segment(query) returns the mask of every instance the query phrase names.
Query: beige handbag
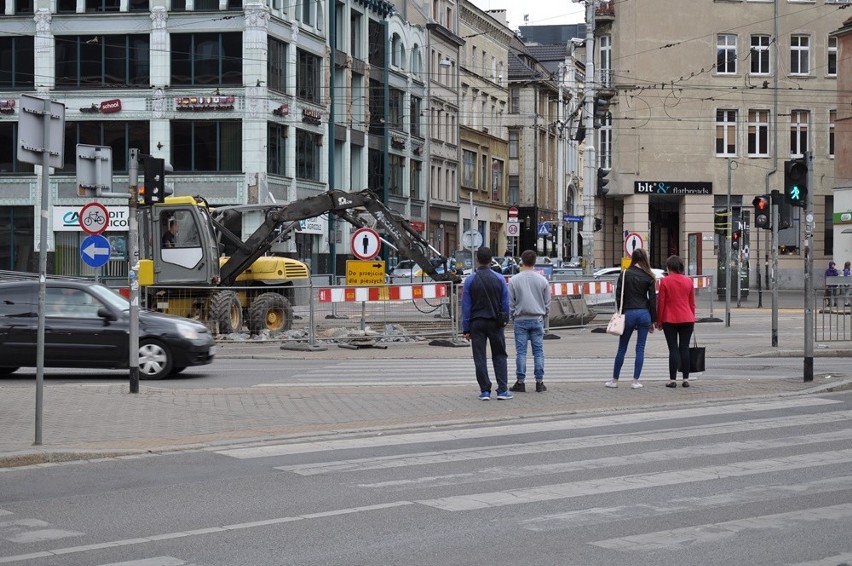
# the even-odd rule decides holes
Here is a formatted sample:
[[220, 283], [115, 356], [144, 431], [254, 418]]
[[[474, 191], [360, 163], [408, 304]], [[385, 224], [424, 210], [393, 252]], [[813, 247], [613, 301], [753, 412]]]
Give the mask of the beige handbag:
[[622, 272], [622, 287], [618, 310], [613, 314], [607, 326], [606, 331], [609, 334], [616, 336], [620, 336], [624, 333], [625, 327], [625, 316], [623, 313], [623, 301], [624, 289], [626, 285], [626, 270]]

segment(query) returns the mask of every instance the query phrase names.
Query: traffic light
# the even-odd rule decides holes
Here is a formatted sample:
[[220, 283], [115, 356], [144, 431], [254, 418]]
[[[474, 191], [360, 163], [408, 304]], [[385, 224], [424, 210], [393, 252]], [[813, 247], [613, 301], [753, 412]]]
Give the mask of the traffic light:
[[727, 211], [723, 209], [722, 210], [716, 209], [718, 210], [714, 210], [714, 229], [715, 233], [721, 236], [726, 236], [728, 232], [729, 227], [728, 220], [728, 215]]
[[594, 220], [594, 231], [596, 232], [602, 230], [603, 224], [603, 222], [601, 218], [595, 217]]
[[597, 197], [604, 197], [608, 194], [609, 190], [606, 186], [609, 182], [608, 176], [611, 170], [602, 168], [598, 168], [597, 173]]
[[164, 159], [145, 156], [144, 161], [144, 181], [143, 202], [147, 205], [157, 202], [161, 202], [165, 195], [165, 185], [164, 181], [165, 173], [165, 163]]
[[808, 190], [807, 183], [807, 177], [808, 169], [807, 164], [804, 158], [799, 158], [785, 161], [784, 182], [786, 201], [792, 206], [805, 207]]
[[754, 224], [756, 228], [771, 229], [771, 209], [769, 195], [761, 195], [755, 197], [752, 202], [754, 209]]
[[610, 102], [610, 98], [598, 96], [594, 100], [594, 105], [593, 124], [595, 129], [601, 128], [604, 123], [609, 112]]
[[731, 246], [732, 250], [736, 251], [740, 249], [740, 242], [742, 234], [742, 230], [734, 230], [731, 235]]

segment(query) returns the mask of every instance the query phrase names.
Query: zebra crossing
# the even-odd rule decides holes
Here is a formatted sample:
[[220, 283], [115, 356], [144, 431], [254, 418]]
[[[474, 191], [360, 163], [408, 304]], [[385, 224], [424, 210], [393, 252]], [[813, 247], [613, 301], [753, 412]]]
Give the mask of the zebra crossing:
[[[358, 540], [371, 522], [383, 523], [389, 545], [364, 548], [375, 564], [397, 564], [399, 555], [417, 545], [402, 535], [397, 549], [392, 537], [414, 527], [436, 545], [428, 558], [410, 560], [411, 564], [477, 563], [442, 555], [442, 541], [452, 547], [455, 533], [469, 528], [471, 538], [496, 525], [510, 525], [517, 545], [531, 539], [528, 564], [556, 563], [537, 553], [544, 544], [584, 556], [583, 562], [561, 561], [557, 563], [693, 564], [739, 563], [802, 566], [836, 566], [852, 559], [852, 409], [839, 398], [812, 396], [644, 411], [384, 434], [368, 434], [210, 449], [205, 453], [239, 466], [264, 469], [275, 475], [281, 486], [317, 484], [330, 493], [324, 504], [306, 512], [293, 512], [230, 523], [200, 521], [185, 530], [142, 533], [132, 538], [97, 540], [78, 530], [0, 508], [0, 563], [57, 564], [49, 560], [67, 556], [68, 563], [101, 566], [216, 566], [236, 563], [233, 558], [206, 554], [195, 545], [161, 547], [163, 543], [225, 537], [232, 543], [265, 532], [285, 539], [307, 528], [320, 540], [334, 539], [343, 524], [349, 525], [346, 540]], [[287, 557], [281, 564], [349, 564], [317, 555], [315, 562], [301, 556]], [[98, 560], [99, 551], [123, 552], [126, 560]]]

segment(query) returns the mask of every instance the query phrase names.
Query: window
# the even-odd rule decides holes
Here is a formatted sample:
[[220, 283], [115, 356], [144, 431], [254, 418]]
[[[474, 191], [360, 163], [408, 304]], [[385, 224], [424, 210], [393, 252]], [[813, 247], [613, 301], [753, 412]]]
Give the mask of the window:
[[487, 191], [489, 182], [489, 163], [487, 155], [481, 155], [481, 164], [479, 184], [482, 191]]
[[108, 146], [112, 148], [112, 165], [114, 173], [126, 173], [128, 169], [128, 157], [130, 148], [138, 148], [142, 154], [150, 154], [150, 126], [148, 121], [65, 121], [65, 165], [60, 174], [74, 175], [76, 171], [76, 144], [82, 144]]
[[520, 111], [520, 87], [509, 87], [509, 114], [518, 114]]
[[57, 0], [57, 13], [72, 13], [76, 12], [76, 0]]
[[319, 103], [320, 101], [320, 76], [322, 65], [320, 58], [308, 52], [301, 49], [297, 49], [297, 62], [296, 93], [298, 98], [309, 101]]
[[287, 127], [279, 124], [268, 123], [267, 170], [269, 174], [278, 175], [286, 175], [286, 145], [288, 131]]
[[87, 13], [96, 12], [118, 12], [120, 8], [120, 0], [85, 0], [85, 10]]
[[362, 14], [353, 10], [350, 16], [350, 54], [357, 59], [364, 59], [363, 53], [362, 40], [363, 33], [362, 28]]
[[171, 121], [171, 162], [176, 172], [218, 172], [227, 173], [242, 172], [242, 135], [241, 122], [234, 120], [206, 120], [202, 121], [175, 120]]
[[610, 87], [612, 83], [612, 62], [611, 58], [612, 48], [612, 41], [610, 35], [604, 35], [599, 38], [600, 44], [600, 68], [601, 86], [606, 87]]
[[31, 164], [17, 161], [18, 129], [18, 122], [2, 121], [0, 124], [0, 174], [19, 173], [34, 173], [34, 166]]
[[15, 0], [14, 13], [17, 14], [28, 14], [34, 12], [34, 0]]
[[242, 35], [238, 33], [204, 33], [190, 34], [172, 33], [171, 38], [171, 85], [242, 85]]
[[13, 36], [11, 37], [0, 37], [0, 87], [5, 89], [30, 88], [34, 87], [34, 37]]
[[599, 167], [609, 170], [611, 168], [612, 146], [612, 115], [608, 111], [603, 118], [601, 123], [601, 127], [599, 131], [600, 140], [599, 159]]
[[519, 132], [515, 129], [511, 129], [508, 133], [509, 138], [508, 141], [508, 157], [511, 159], [519, 159]]
[[791, 110], [790, 139], [790, 153], [791, 157], [802, 157], [808, 150], [808, 134], [809, 112], [804, 110]]
[[410, 160], [410, 198], [414, 200], [422, 200], [421, 194], [422, 192], [421, 188], [422, 176], [422, 162], [414, 160]]
[[276, 39], [270, 38], [268, 42], [268, 57], [267, 66], [268, 70], [267, 77], [267, 85], [269, 89], [281, 92], [286, 92], [287, 44]]
[[418, 97], [412, 96], [410, 98], [410, 132], [412, 136], [423, 137], [421, 124], [422, 116], [421, 118], [422, 108], [422, 99]]
[[387, 118], [387, 123], [388, 127], [399, 130], [403, 130], [403, 101], [404, 93], [399, 90], [391, 88], [389, 91], [389, 112]]
[[504, 163], [502, 160], [494, 159], [492, 160], [491, 175], [491, 199], [496, 202], [502, 200], [503, 192], [503, 181]]
[[404, 55], [405, 57], [404, 50], [401, 38], [398, 33], [394, 33], [391, 40], [391, 64], [396, 67], [403, 67]]
[[749, 110], [748, 117], [747, 148], [747, 155], [754, 157], [769, 157], [769, 110]]
[[767, 75], [771, 73], [770, 58], [771, 51], [770, 46], [771, 39], [769, 35], [751, 35], [750, 70], [751, 74], [760, 75]]
[[508, 182], [508, 187], [509, 191], [508, 198], [508, 203], [515, 204], [519, 203], [519, 175], [509, 175]]
[[[833, 237], [834, 233], [833, 218], [833, 196], [825, 196], [823, 229], [824, 245], [824, 254], [830, 258], [833, 254]], [[847, 302], [848, 300], [848, 290], [847, 292]]]
[[837, 110], [829, 110], [828, 138], [828, 155], [831, 159], [835, 157], [835, 127]]
[[57, 36], [55, 66], [57, 86], [91, 87], [133, 86], [147, 87], [150, 83], [150, 66], [149, 62], [150, 46], [149, 35], [114, 35], [96, 36], [87, 35], [83, 36]]
[[809, 36], [805, 35], [792, 35], [791, 40], [790, 53], [791, 57], [790, 64], [790, 73], [793, 74], [805, 75], [809, 73]]
[[469, 188], [475, 188], [475, 176], [476, 156], [473, 151], [463, 150], [462, 177], [462, 185]]
[[140, 12], [149, 10], [149, 4], [148, 0], [128, 0], [128, 10], [132, 12]]
[[296, 177], [298, 178], [316, 181], [320, 180], [321, 153], [322, 139], [321, 135], [298, 129], [296, 131]]
[[736, 132], [737, 110], [716, 110], [716, 146], [715, 150], [717, 156], [735, 156], [737, 151], [736, 142]]
[[402, 196], [403, 173], [405, 164], [405, 158], [399, 155], [391, 154], [389, 157], [389, 161], [390, 167], [389, 176], [389, 194], [396, 196]]
[[720, 74], [735, 74], [737, 71], [737, 36], [733, 34], [719, 34], [717, 37], [717, 56], [716, 71]]
[[837, 43], [837, 37], [833, 36], [828, 38], [827, 49], [827, 76], [837, 76], [837, 56], [838, 52]]
[[316, 18], [314, 17], [316, 6], [315, 0], [297, 0], [296, 5], [297, 19], [306, 25], [313, 26]]

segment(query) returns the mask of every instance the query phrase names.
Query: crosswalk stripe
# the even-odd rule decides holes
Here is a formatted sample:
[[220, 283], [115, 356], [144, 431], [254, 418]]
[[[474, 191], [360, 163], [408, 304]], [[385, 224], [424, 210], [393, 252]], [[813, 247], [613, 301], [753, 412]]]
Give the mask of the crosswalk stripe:
[[[630, 444], [634, 442], [676, 440], [687, 436], [691, 438], [729, 434], [740, 434], [747, 431], [806, 426], [843, 422], [852, 419], [852, 412], [841, 411], [820, 415], [806, 415], [761, 419], [750, 419], [747, 424], [741, 421], [719, 425], [697, 425], [655, 431], [653, 435], [643, 432], [634, 432], [534, 442], [505, 446], [498, 449], [484, 449], [480, 447], [449, 450], [437, 452], [425, 452], [392, 456], [352, 459], [275, 467], [276, 469], [305, 476], [334, 473], [406, 467], [476, 460], [504, 456], [512, 456]], [[847, 430], [834, 433], [824, 433], [827, 440], [847, 437]], [[806, 437], [812, 442], [816, 442], [814, 435]], [[765, 441], [767, 448], [774, 441]], [[775, 441], [783, 444], [785, 440]]]
[[843, 554], [835, 555], [814, 561], [802, 562], [794, 564], [790, 564], [787, 566], [841, 566], [852, 563], [852, 553], [845, 553]]
[[610, 415], [580, 419], [571, 419], [531, 423], [513, 423], [508, 425], [447, 430], [419, 433], [374, 436], [363, 438], [302, 442], [234, 448], [214, 451], [218, 454], [240, 459], [257, 458], [344, 449], [361, 449], [365, 448], [395, 446], [420, 442], [433, 442], [507, 436], [540, 432], [585, 429], [606, 426], [627, 425], [652, 421], [714, 415], [729, 415], [732, 411], [744, 413], [801, 407], [814, 407], [841, 403], [834, 400], [811, 397], [764, 402], [745, 403], [734, 406], [695, 407]]
[[725, 465], [699, 467], [691, 469], [606, 478], [494, 492], [487, 492], [440, 498], [419, 500], [415, 503], [451, 512], [468, 511], [488, 508], [564, 499], [600, 494], [636, 490], [737, 477], [742, 477], [774, 472], [779, 469], [792, 470], [839, 464], [849, 464], [852, 460], [852, 449], [749, 461]]

